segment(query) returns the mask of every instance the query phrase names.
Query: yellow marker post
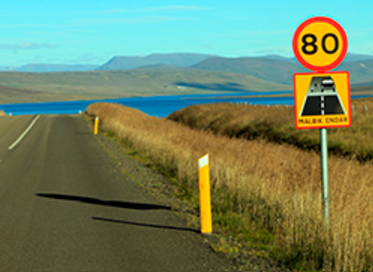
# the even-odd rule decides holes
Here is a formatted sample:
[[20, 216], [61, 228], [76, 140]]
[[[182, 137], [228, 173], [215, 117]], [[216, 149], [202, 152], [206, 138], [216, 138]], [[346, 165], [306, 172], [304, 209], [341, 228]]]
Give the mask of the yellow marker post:
[[100, 117], [96, 117], [95, 119], [94, 128], [94, 135], [97, 135], [98, 133], [99, 118]]
[[198, 159], [199, 173], [200, 205], [201, 227], [201, 234], [212, 234], [212, 221], [211, 208], [210, 185], [209, 160], [209, 155], [207, 154]]

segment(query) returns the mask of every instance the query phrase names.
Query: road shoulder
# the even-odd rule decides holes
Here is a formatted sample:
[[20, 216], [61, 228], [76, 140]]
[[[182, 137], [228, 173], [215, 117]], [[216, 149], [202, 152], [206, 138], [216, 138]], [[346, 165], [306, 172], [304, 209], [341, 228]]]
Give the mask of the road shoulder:
[[[210, 271], [216, 271], [217, 266], [220, 266], [218, 271], [239, 271], [233, 260], [228, 259], [224, 254], [215, 251], [212, 245], [217, 243], [215, 236], [205, 236], [199, 233], [199, 216], [197, 211], [190, 205], [177, 197], [179, 188], [170, 181], [171, 180], [155, 170], [151, 168], [150, 164], [145, 162], [136, 156], [136, 152], [121, 144], [119, 140], [104, 133], [96, 136], [97, 141], [111, 158], [113, 166], [132, 181], [135, 185], [143, 189], [144, 196], [148, 198], [152, 203], [156, 203], [160, 205], [170, 207], [174, 215], [173, 220], [178, 227], [193, 231], [197, 234], [193, 236], [193, 241], [188, 242], [194, 244], [193, 249], [201, 254], [212, 254], [216, 256], [215, 263], [218, 259], [220, 264], [214, 264], [215, 269]], [[207, 256], [204, 258], [208, 264], [211, 257]]]
[[[199, 211], [187, 201], [185, 201], [179, 197], [180, 193], [180, 187], [173, 180], [172, 176], [168, 177], [157, 171], [157, 167], [153, 165], [151, 161], [141, 156], [115, 136], [102, 131], [95, 137], [99, 143], [112, 159], [112, 162], [118, 170], [128, 177], [138, 186], [144, 189], [145, 192], [151, 195], [158, 204], [169, 206], [179, 219], [183, 221], [185, 227], [193, 229], [198, 233], [200, 228], [199, 219]], [[210, 236], [206, 236], [200, 235], [196, 241], [202, 247], [207, 248], [212, 251], [225, 263], [229, 265], [230, 269], [225, 271], [270, 271], [277, 272], [290, 270], [280, 266], [276, 261], [250, 254], [251, 256], [247, 259], [247, 253], [242, 255], [237, 253], [233, 254], [229, 250], [225, 252], [221, 250], [222, 244], [233, 249], [237, 248], [237, 240], [226, 233], [214, 229], [214, 234]], [[92, 121], [86, 118], [92, 131]]]

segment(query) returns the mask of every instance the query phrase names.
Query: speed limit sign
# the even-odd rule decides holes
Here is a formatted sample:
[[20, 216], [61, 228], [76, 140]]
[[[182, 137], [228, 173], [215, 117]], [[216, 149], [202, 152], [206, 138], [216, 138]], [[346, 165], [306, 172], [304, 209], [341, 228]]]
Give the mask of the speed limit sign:
[[297, 59], [304, 67], [317, 72], [324, 72], [333, 69], [341, 63], [345, 57], [347, 52], [348, 43], [346, 34], [344, 30], [337, 22], [330, 18], [326, 17], [318, 16], [309, 19], [305, 21], [297, 28], [293, 38], [293, 42], [292, 42], [294, 54]]

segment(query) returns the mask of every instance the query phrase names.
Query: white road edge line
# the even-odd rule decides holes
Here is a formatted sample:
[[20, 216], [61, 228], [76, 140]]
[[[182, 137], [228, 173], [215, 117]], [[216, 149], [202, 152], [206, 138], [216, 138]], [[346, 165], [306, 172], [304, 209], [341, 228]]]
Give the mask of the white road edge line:
[[41, 115], [37, 115], [28, 127], [20, 136], [13, 144], [8, 147], [8, 150], [12, 150], [26, 135], [31, 129], [39, 118], [40, 116]]

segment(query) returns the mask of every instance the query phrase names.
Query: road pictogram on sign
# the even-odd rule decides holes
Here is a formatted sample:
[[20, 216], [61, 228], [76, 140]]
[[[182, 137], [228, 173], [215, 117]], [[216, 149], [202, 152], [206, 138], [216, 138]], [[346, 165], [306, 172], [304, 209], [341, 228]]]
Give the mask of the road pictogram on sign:
[[308, 91], [301, 110], [301, 116], [318, 115], [345, 114], [345, 111], [343, 105], [336, 89], [334, 81], [330, 76], [313, 76], [310, 84], [308, 88]]
[[298, 73], [294, 74], [294, 100], [295, 120], [296, 128], [299, 129], [322, 128], [343, 127], [347, 127], [351, 125], [350, 92], [349, 73], [346, 71], [342, 72], [316, 73]]
[[293, 37], [293, 49], [296, 59], [307, 69], [318, 72], [324, 72], [333, 69], [341, 63], [345, 57], [347, 52], [348, 43], [346, 34], [342, 27], [335, 21], [327, 17], [320, 16], [311, 18], [303, 22], [297, 29]]

